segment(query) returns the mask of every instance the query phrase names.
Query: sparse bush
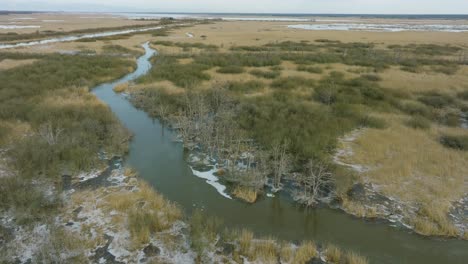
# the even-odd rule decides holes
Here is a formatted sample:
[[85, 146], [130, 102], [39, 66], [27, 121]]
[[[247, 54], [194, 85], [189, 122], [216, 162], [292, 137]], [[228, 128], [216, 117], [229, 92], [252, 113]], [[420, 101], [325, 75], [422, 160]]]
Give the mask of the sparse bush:
[[308, 66], [300, 65], [297, 68], [298, 71], [303, 71], [311, 73], [319, 74], [323, 73], [323, 69], [319, 67]]
[[379, 76], [374, 74], [365, 74], [361, 76], [363, 77], [363, 78], [369, 81], [377, 82], [382, 80], [383, 79]]
[[465, 91], [461, 92], [460, 91], [457, 95], [458, 97], [464, 100], [468, 100], [468, 90]]
[[418, 129], [429, 129], [431, 125], [431, 122], [426, 118], [422, 116], [417, 115], [415, 116], [414, 116], [406, 122], [406, 125], [413, 128]]
[[314, 87], [315, 83], [315, 81], [313, 80], [300, 77], [286, 77], [284, 78], [280, 78], [274, 81], [271, 85], [272, 88], [276, 88], [280, 89], [289, 90], [295, 89], [303, 87], [309, 88], [310, 87]]
[[182, 64], [178, 63], [175, 57], [171, 56], [161, 56], [156, 59], [155, 64], [148, 74], [144, 76], [137, 80], [138, 82], [147, 83], [160, 80], [168, 80], [172, 82], [176, 85], [185, 88], [191, 88], [197, 85], [206, 80], [210, 80], [211, 76], [203, 71], [210, 69], [210, 67], [205, 65], [196, 63]]
[[220, 68], [216, 71], [219, 73], [228, 74], [239, 74], [244, 72], [244, 71], [243, 67], [237, 66], [225, 66]]
[[227, 83], [227, 89], [234, 92], [245, 93], [249, 93], [256, 92], [264, 88], [265, 84], [263, 82], [259, 81], [251, 80], [253, 81], [241, 82], [231, 82]]
[[268, 79], [274, 79], [280, 76], [281, 74], [281, 72], [276, 70], [269, 71], [257, 70], [254, 70], [250, 71], [250, 74], [254, 75], [254, 76], [263, 78]]
[[468, 136], [464, 135], [457, 136], [453, 135], [445, 135], [440, 138], [440, 142], [445, 146], [449, 148], [460, 150], [468, 151]]
[[421, 102], [429, 106], [436, 108], [443, 108], [449, 106], [454, 102], [453, 98], [447, 95], [433, 94], [429, 94], [431, 95], [425, 95], [417, 99]]
[[199, 55], [195, 56], [195, 62], [201, 64], [211, 67], [218, 66], [218, 67], [233, 66], [256, 67], [260, 67], [280, 65], [281, 61], [280, 57], [275, 54], [263, 53], [256, 54], [254, 53], [204, 53]]

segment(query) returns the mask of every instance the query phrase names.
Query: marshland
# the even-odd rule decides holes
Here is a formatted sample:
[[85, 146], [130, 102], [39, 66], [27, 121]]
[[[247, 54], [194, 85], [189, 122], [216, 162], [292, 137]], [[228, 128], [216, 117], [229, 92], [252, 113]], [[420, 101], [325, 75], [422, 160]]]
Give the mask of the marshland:
[[[19, 29], [0, 33], [1, 44], [18, 45], [0, 50], [0, 259], [6, 263], [98, 263], [463, 263], [468, 257], [466, 250], [468, 150], [468, 32], [424, 31], [403, 31], [399, 32], [314, 30], [292, 27], [303, 22], [261, 19], [249, 16], [244, 20], [197, 17], [181, 19], [156, 18], [132, 19], [117, 14], [31, 14], [0, 15], [0, 21], [29, 17], [27, 22], [65, 20], [60, 30], [54, 22], [40, 22], [44, 30]], [[388, 18], [346, 18], [362, 24], [390, 24], [398, 22]], [[419, 20], [420, 24], [452, 24], [460, 28], [466, 20], [441, 21]], [[93, 16], [94, 26], [80, 22]], [[399, 17], [398, 24], [415, 22]], [[125, 32], [109, 35], [104, 32]]]

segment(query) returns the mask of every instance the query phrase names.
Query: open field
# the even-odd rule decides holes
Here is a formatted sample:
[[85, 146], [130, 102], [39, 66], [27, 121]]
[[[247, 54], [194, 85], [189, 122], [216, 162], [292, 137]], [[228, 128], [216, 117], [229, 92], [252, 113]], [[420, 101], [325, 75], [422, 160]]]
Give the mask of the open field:
[[105, 14], [82, 13], [78, 14], [62, 13], [43, 13], [21, 14], [0, 15], [0, 25], [19, 26], [39, 26], [36, 28], [14, 28], [0, 29], [0, 33], [4, 33], [13, 32], [19, 34], [35, 33], [37, 31], [51, 31], [64, 32], [80, 30], [85, 30], [97, 28], [106, 28], [141, 25], [150, 24], [155, 22], [131, 20], [124, 17]]

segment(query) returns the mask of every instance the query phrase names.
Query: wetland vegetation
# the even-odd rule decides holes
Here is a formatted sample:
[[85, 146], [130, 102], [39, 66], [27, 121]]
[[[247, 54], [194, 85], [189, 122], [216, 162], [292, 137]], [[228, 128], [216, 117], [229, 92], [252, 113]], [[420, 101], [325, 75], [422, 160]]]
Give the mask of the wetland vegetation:
[[[172, 47], [171, 51], [153, 59], [155, 66], [149, 74], [137, 81], [145, 88], [131, 90], [133, 102], [149, 113], [166, 121], [178, 130], [187, 146], [200, 148], [218, 161], [220, 179], [233, 183], [232, 192], [242, 200], [253, 202], [268, 188], [279, 190], [286, 184], [297, 185], [290, 192], [297, 200], [309, 205], [324, 201], [339, 201], [349, 212], [368, 217], [383, 217], [387, 212], [378, 212], [369, 203], [367, 209], [356, 205], [361, 202], [350, 196], [350, 190], [365, 177], [379, 178], [375, 183], [382, 185], [384, 194], [397, 197], [397, 201], [410, 206], [403, 210], [404, 222], [420, 233], [447, 236], [465, 236], [449, 219], [450, 204], [464, 196], [463, 190], [454, 186], [462, 183], [466, 168], [465, 137], [460, 127], [467, 104], [450, 90], [410, 91], [382, 84], [387, 71], [396, 70], [401, 72], [422, 73], [441, 76], [456, 74], [467, 62], [459, 58], [460, 47], [445, 45], [427, 45], [383, 46], [370, 43], [346, 43], [321, 39], [314, 42], [278, 42], [257, 46], [236, 46], [226, 49], [205, 44], [183, 44], [164, 41], [153, 42], [155, 46]], [[399, 196], [396, 185], [387, 183], [387, 176], [402, 174], [402, 181], [412, 180], [409, 171], [401, 171], [401, 167], [394, 167], [401, 160], [397, 157], [368, 172], [336, 165], [336, 153], [342, 146], [340, 139], [357, 129], [378, 135], [373, 142], [360, 137], [364, 144], [387, 145], [380, 142], [383, 138], [406, 137], [410, 140], [421, 140], [445, 153], [445, 157], [420, 161], [417, 152], [407, 162], [413, 172], [424, 173], [426, 182], [413, 183], [405, 197]], [[420, 195], [417, 189], [428, 184], [442, 185], [440, 177], [449, 173], [453, 179], [453, 184], [438, 187], [438, 206], [431, 206], [435, 199]], [[350, 164], [375, 164], [376, 160], [349, 157], [343, 157]], [[232, 81], [228, 75], [242, 75], [246, 72], [252, 75], [245, 81]], [[437, 170], [430, 170], [433, 162], [446, 165]], [[174, 86], [158, 82], [169, 80]], [[187, 51], [187, 45], [196, 49]], [[414, 212], [414, 204], [420, 204]]]
[[[144, 33], [161, 53], [151, 58], [152, 68], [137, 79], [104, 86], [128, 97], [133, 104], [175, 131], [189, 154], [191, 170], [216, 167], [214, 175], [226, 186], [228, 194], [250, 205], [271, 196], [292, 198], [306, 212], [311, 208], [329, 206], [367, 219], [389, 219], [422, 235], [467, 239], [467, 233], [455, 209], [462, 206], [466, 195], [463, 184], [467, 174], [468, 140], [464, 127], [468, 109], [468, 86], [425, 87], [418, 78], [423, 75], [436, 80], [462, 80], [468, 66], [463, 47], [451, 45], [419, 44], [391, 45], [330, 40], [272, 42], [253, 45], [218, 44], [210, 35], [191, 40], [172, 40], [173, 31], [164, 29]], [[18, 249], [7, 243], [13, 240], [11, 229], [40, 236], [45, 225], [47, 240], [33, 257], [44, 262], [70, 261], [131, 260], [144, 256], [150, 261], [177, 261], [245, 263], [302, 263], [315, 262], [360, 264], [368, 262], [367, 258], [326, 241], [283, 241], [272, 236], [260, 236], [250, 230], [225, 227], [222, 219], [194, 210], [188, 216], [187, 209], [163, 197], [131, 169], [116, 168], [113, 158], [125, 156], [132, 136], [112, 110], [89, 91], [96, 85], [114, 80], [136, 69], [134, 57], [143, 54], [130, 45], [119, 44], [119, 39], [131, 40], [138, 33], [79, 41], [84, 51], [74, 55], [0, 52], [0, 60], [29, 61], [0, 71], [0, 211], [6, 215], [0, 218], [0, 261], [10, 261]], [[0, 37], [8, 41], [59, 36], [51, 32]], [[107, 186], [92, 182], [103, 175], [113, 181]], [[89, 171], [101, 172], [91, 178], [91, 188], [81, 187], [88, 180]], [[74, 179], [73, 192], [68, 188], [65, 175]], [[401, 84], [416, 80], [410, 90]], [[93, 30], [78, 33], [98, 32]]]

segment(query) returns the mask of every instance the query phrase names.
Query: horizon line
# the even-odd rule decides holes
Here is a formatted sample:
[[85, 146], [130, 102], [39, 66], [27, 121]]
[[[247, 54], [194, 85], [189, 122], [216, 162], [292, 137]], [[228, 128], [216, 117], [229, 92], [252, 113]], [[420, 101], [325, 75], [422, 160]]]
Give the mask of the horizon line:
[[441, 16], [445, 15], [460, 16], [468, 16], [468, 13], [464, 14], [460, 13], [331, 13], [327, 12], [319, 13], [293, 13], [263, 12], [216, 12], [214, 11], [210, 12], [206, 12], [168, 11], [102, 11], [66, 10], [4, 10], [0, 10], [0, 12], [20, 12], [43, 13], [83, 13], [134, 13], [136, 14], [141, 13], [178, 14], [213, 14], [232, 15], [236, 14], [257, 15], [379, 15], [388, 16], [395, 15], [430, 16]]

